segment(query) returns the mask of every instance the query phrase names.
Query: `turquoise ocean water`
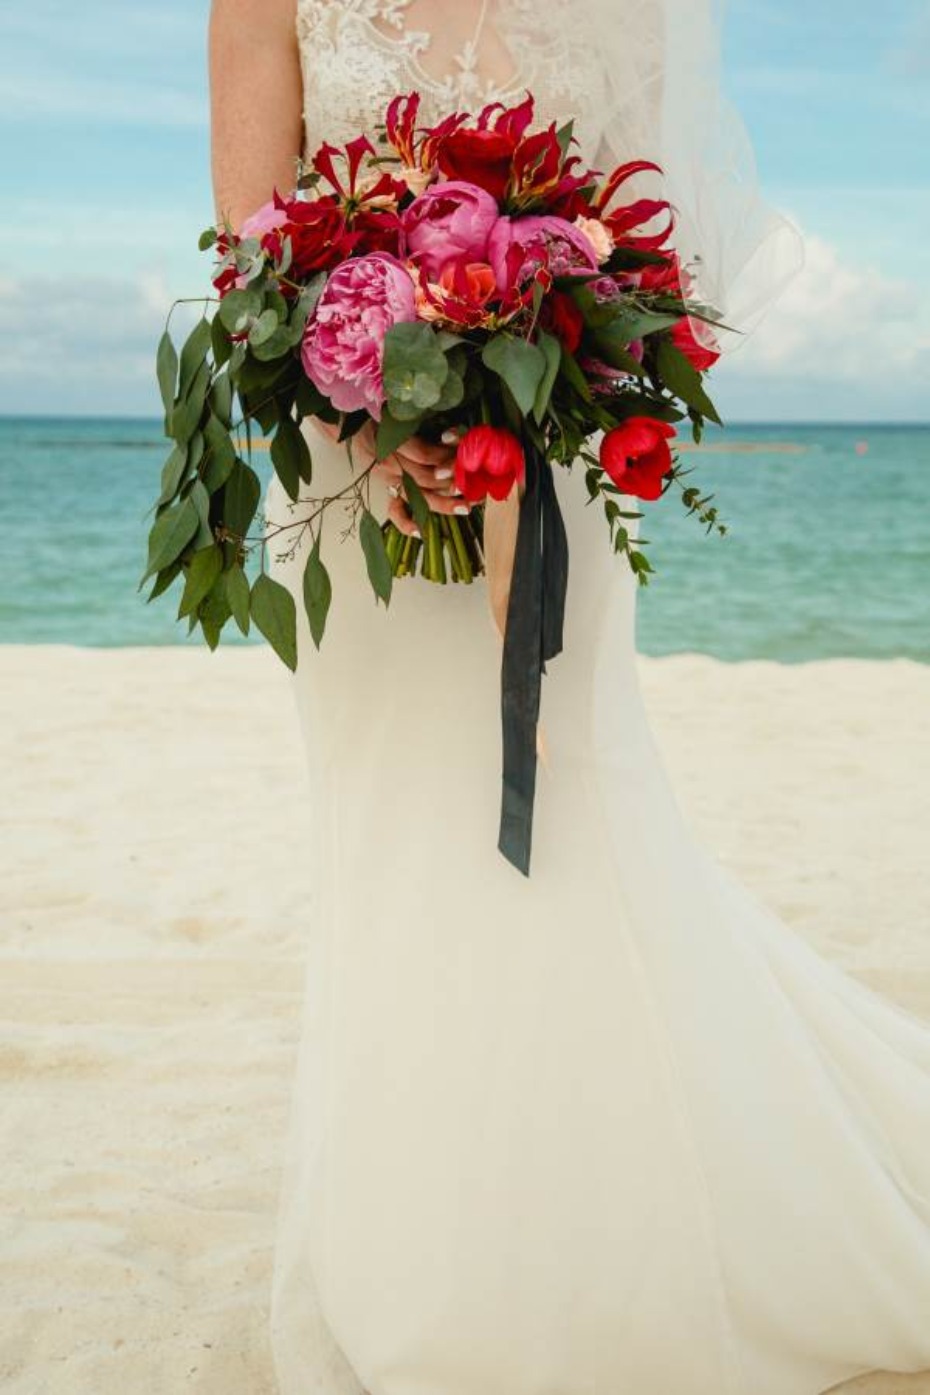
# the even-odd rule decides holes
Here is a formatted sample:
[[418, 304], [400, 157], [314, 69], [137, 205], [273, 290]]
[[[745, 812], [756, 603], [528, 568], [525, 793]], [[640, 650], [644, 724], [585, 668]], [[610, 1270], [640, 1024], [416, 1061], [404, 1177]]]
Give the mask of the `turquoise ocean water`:
[[[725, 660], [768, 658], [789, 662], [836, 656], [880, 658], [903, 656], [930, 663], [930, 426], [739, 425], [714, 437], [731, 449], [689, 455], [695, 482], [712, 492], [730, 531], [726, 538], [708, 537], [672, 495], [648, 509], [643, 527], [657, 575], [639, 597], [638, 645], [647, 654], [699, 651]], [[89, 646], [200, 644], [175, 617], [179, 589], [147, 606], [136, 586], [143, 567], [151, 501], [166, 450], [157, 420], [0, 418], [0, 486], [5, 544], [0, 551], [0, 642], [37, 643], [63, 642]], [[255, 454], [264, 483], [269, 467], [266, 453]], [[230, 624], [228, 642], [243, 642]]]

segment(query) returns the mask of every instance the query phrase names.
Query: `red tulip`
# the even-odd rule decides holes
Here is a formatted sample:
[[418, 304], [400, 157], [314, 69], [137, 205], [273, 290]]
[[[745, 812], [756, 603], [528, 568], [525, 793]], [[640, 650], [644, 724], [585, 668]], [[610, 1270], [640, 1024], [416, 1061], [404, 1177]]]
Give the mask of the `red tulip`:
[[601, 466], [613, 481], [624, 493], [646, 500], [655, 500], [660, 496], [664, 477], [673, 466], [668, 440], [676, 435], [675, 428], [668, 423], [643, 416], [629, 418], [605, 434], [601, 442], [599, 454]]
[[523, 482], [525, 475], [525, 461], [522, 447], [518, 439], [508, 430], [484, 424], [471, 427], [458, 443], [455, 464], [455, 483], [468, 503], [482, 502], [488, 494], [496, 500], [503, 500], [509, 495], [515, 482]]

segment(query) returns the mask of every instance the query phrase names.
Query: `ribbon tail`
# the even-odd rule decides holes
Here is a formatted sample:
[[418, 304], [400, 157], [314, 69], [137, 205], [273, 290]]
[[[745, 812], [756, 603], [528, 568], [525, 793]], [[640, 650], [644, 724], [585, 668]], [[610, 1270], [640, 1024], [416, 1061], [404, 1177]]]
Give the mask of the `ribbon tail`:
[[525, 443], [526, 481], [520, 508], [506, 618], [501, 668], [502, 768], [502, 796], [498, 849], [520, 871], [529, 876], [535, 794], [541, 681], [546, 659], [561, 651], [568, 564], [567, 539], [548, 460], [534, 446]]
[[555, 487], [553, 469], [546, 464], [541, 471], [541, 500], [544, 556], [543, 569], [542, 669], [545, 673], [545, 661], [562, 652], [565, 606], [567, 590], [569, 558], [567, 534]]

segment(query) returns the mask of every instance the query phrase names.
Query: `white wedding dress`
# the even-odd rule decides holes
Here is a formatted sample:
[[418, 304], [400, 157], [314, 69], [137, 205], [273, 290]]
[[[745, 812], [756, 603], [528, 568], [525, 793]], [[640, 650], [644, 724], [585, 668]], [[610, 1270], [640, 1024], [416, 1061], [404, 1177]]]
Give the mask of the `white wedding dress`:
[[[736, 883], [696, 844], [676, 805], [643, 711], [634, 655], [635, 584], [624, 560], [611, 554], [601, 508], [589, 507], [580, 468], [555, 470], [570, 550], [564, 650], [543, 675], [542, 712], [549, 766], [539, 765], [531, 875], [525, 878], [496, 850], [500, 793], [500, 647], [483, 586], [396, 580], [389, 610], [374, 600], [357, 540], [339, 538], [348, 518], [330, 509], [321, 546], [335, 592], [321, 651], [312, 646], [300, 595], [306, 547], [274, 548], [273, 574], [294, 592], [299, 612], [299, 666], [293, 680], [310, 770], [309, 820], [294, 810], [294, 853], [311, 867], [304, 1016], [282, 1184], [270, 1332], [281, 1395], [709, 1395], [814, 1395], [865, 1370], [930, 1368], [930, 1028], [826, 961]], [[428, 112], [475, 104], [478, 44], [447, 65], [455, 90], [427, 82], [420, 0], [302, 0], [298, 13], [310, 146], [367, 128], [393, 91], [420, 85]], [[347, 455], [308, 424], [316, 496], [346, 482]], [[537, 95], [570, 113], [584, 102], [545, 83], [555, 70], [539, 61], [530, 74]], [[263, 504], [272, 523], [298, 516], [275, 479]], [[374, 478], [371, 505], [383, 517], [387, 494]], [[464, 0], [449, 19], [475, 18]], [[585, 74], [562, 73], [580, 91]]]

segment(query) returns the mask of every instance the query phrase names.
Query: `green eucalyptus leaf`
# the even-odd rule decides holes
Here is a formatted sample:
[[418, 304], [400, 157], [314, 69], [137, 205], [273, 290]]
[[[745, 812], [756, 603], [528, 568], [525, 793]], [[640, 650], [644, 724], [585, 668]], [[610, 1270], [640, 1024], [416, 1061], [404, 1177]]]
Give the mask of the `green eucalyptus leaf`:
[[148, 542], [148, 559], [147, 568], [142, 580], [168, 566], [175, 561], [197, 532], [200, 520], [197, 510], [191, 499], [187, 497], [167, 509], [158, 516], [150, 531]]
[[241, 566], [237, 562], [224, 573], [223, 582], [228, 603], [235, 622], [243, 635], [248, 635], [250, 626], [250, 589], [248, 580]]
[[198, 478], [192, 482], [189, 495], [198, 513], [199, 524], [197, 533], [194, 540], [195, 547], [200, 548], [210, 546], [214, 541], [213, 529], [210, 524], [210, 496], [202, 480]]
[[215, 650], [219, 642], [222, 630], [232, 613], [223, 587], [215, 587], [201, 603], [198, 611], [193, 614], [199, 618], [204, 637], [211, 650]]
[[648, 310], [640, 310], [633, 306], [621, 304], [620, 309], [616, 311], [611, 321], [611, 332], [615, 339], [625, 337], [628, 344], [649, 334], [669, 328], [681, 319], [681, 315], [664, 313]]
[[590, 386], [583, 372], [579, 366], [573, 354], [562, 348], [561, 355], [561, 373], [565, 380], [574, 388], [584, 401], [590, 402], [592, 397]]
[[182, 570], [182, 564], [180, 560], [176, 560], [158, 573], [156, 580], [149, 594], [146, 598], [146, 603], [150, 602], [168, 589]]
[[505, 382], [524, 416], [528, 416], [532, 410], [537, 393], [547, 368], [547, 359], [542, 349], [533, 344], [509, 334], [497, 334], [488, 341], [482, 351], [482, 361]]
[[282, 324], [287, 321], [290, 311], [290, 304], [286, 297], [277, 288], [272, 288], [266, 291], [265, 302], [266, 310], [270, 309], [274, 311], [277, 321]]
[[359, 527], [359, 536], [365, 557], [369, 579], [376, 596], [388, 604], [390, 600], [393, 576], [391, 564], [386, 550], [384, 536], [381, 528], [374, 516], [368, 509], [364, 509]]
[[227, 481], [235, 463], [235, 449], [228, 431], [217, 415], [210, 414], [203, 430], [206, 458], [202, 473], [203, 481], [208, 493], [212, 494]]
[[646, 374], [640, 362], [631, 352], [629, 346], [630, 341], [623, 326], [610, 324], [596, 331], [594, 336], [594, 340], [599, 357], [616, 369], [630, 373], [637, 377], [642, 377]]
[[221, 300], [217, 313], [224, 328], [231, 334], [240, 334], [249, 328], [252, 320], [262, 312], [263, 296], [261, 291], [253, 287], [230, 290]]
[[223, 367], [230, 359], [233, 347], [232, 342], [219, 314], [214, 314], [211, 321], [211, 344], [215, 366], [219, 369]]
[[254, 517], [261, 497], [261, 486], [259, 478], [255, 471], [241, 459], [237, 459], [224, 488], [223, 503], [223, 523], [234, 534], [241, 537], [246, 535]]
[[278, 328], [279, 320], [275, 310], [271, 308], [265, 308], [251, 326], [248, 337], [249, 344], [254, 348], [268, 341]]
[[217, 544], [212, 544], [195, 552], [191, 559], [178, 611], [179, 619], [193, 611], [212, 589], [222, 570], [223, 558], [222, 550]]
[[211, 372], [210, 364], [204, 359], [200, 364], [186, 396], [182, 397], [175, 403], [171, 416], [171, 433], [179, 443], [186, 443], [198, 428], [210, 382]]
[[324, 631], [332, 597], [331, 581], [327, 570], [320, 557], [320, 537], [318, 533], [308, 557], [303, 576], [303, 597], [310, 630], [315, 646], [319, 650]]
[[437, 345], [444, 353], [453, 347], [467, 342], [463, 336], [452, 332], [446, 329], [441, 329], [434, 332], [434, 338]]
[[294, 346], [301, 341], [309, 316], [315, 307], [326, 284], [327, 276], [326, 272], [320, 272], [309, 282], [305, 285], [298, 298], [289, 324], [290, 342]]
[[293, 351], [293, 337], [288, 326], [278, 324], [267, 338], [258, 343], [250, 342], [250, 349], [253, 356], [261, 362], [270, 362], [285, 357], [292, 357]]
[[251, 591], [250, 614], [256, 626], [288, 668], [294, 671], [297, 665], [296, 628], [296, 606], [291, 592], [265, 572], [256, 578]]
[[175, 497], [184, 475], [188, 460], [189, 448], [185, 445], [176, 445], [167, 458], [163, 466], [161, 476], [161, 492], [157, 501], [157, 506], [169, 503]]
[[537, 390], [533, 405], [533, 416], [537, 424], [541, 424], [545, 416], [555, 381], [559, 371], [561, 360], [561, 346], [558, 339], [544, 331], [539, 331], [538, 344], [546, 360], [546, 368]]
[[187, 396], [198, 373], [202, 367], [211, 348], [211, 323], [203, 316], [190, 333], [181, 351], [178, 395], [181, 399]]
[[165, 411], [170, 412], [175, 396], [178, 367], [178, 358], [170, 335], [166, 329], [159, 341], [156, 357], [156, 372], [161, 397]]
[[662, 382], [668, 390], [702, 415], [722, 426], [715, 407], [703, 388], [700, 372], [695, 368], [670, 338], [663, 338], [659, 344], [656, 361], [657, 371]]
[[417, 432], [422, 419], [422, 413], [407, 419], [396, 419], [388, 409], [384, 407], [376, 432], [376, 451], [378, 460], [384, 460]]
[[437, 336], [428, 324], [421, 322], [403, 322], [390, 327], [385, 336], [382, 373], [385, 393], [389, 409], [397, 419], [409, 418], [411, 411], [421, 412], [437, 403], [449, 371], [448, 360], [437, 342]]
[[413, 515], [422, 535], [426, 537], [430, 522], [431, 511], [423, 493], [416, 481], [406, 470], [402, 470], [402, 477], [405, 490]]
[[434, 411], [446, 411], [460, 405], [464, 398], [464, 382], [462, 376], [452, 368], [450, 363], [450, 370], [442, 387], [439, 397], [434, 405]]
[[299, 495], [301, 479], [309, 482], [311, 475], [311, 461], [309, 448], [302, 431], [291, 416], [282, 416], [271, 445], [271, 460], [279, 479], [290, 498], [296, 502]]

